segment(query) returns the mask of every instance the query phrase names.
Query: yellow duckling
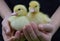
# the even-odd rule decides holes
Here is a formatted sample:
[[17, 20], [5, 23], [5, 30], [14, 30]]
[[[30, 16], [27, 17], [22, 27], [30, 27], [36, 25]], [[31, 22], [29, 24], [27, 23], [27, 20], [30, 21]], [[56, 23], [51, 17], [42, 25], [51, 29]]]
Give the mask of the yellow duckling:
[[27, 15], [29, 20], [32, 21], [33, 21], [38, 24], [40, 24], [41, 22], [41, 24], [50, 22], [50, 18], [46, 15], [39, 11], [40, 7], [40, 4], [36, 1], [31, 1], [29, 4], [29, 10], [28, 15]]
[[22, 27], [29, 23], [29, 21], [26, 16], [27, 12], [27, 10], [25, 6], [23, 5], [16, 5], [14, 8], [14, 12], [13, 16], [9, 17], [9, 19], [8, 19], [12, 28], [16, 30], [18, 30], [22, 29]]

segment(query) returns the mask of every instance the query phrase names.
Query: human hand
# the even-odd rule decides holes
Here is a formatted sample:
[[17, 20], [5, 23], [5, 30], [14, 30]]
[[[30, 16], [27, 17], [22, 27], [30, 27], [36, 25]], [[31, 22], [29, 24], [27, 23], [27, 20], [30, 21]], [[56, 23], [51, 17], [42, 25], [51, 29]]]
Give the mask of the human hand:
[[27, 25], [23, 28], [23, 32], [25, 36], [28, 41], [51, 41], [53, 29], [54, 26], [53, 26], [49, 24], [39, 24], [38, 26], [34, 23], [33, 22]]
[[9, 25], [8, 17], [6, 17], [2, 22], [2, 33], [4, 40], [5, 41], [16, 41], [16, 40], [20, 41], [18, 40], [22, 41], [22, 40], [24, 37], [23, 33], [20, 31], [22, 30], [18, 31], [17, 31], [11, 28], [10, 23]]
[[8, 41], [9, 38], [13, 35], [14, 31], [15, 30], [12, 30], [9, 24], [8, 19], [9, 16], [7, 16], [3, 19], [2, 24], [2, 33], [4, 40], [4, 41]]

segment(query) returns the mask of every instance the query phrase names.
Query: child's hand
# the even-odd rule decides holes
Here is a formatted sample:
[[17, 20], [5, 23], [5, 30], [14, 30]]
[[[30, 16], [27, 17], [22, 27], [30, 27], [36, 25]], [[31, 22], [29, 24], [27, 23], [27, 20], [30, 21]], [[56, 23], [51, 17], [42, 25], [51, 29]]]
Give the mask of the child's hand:
[[31, 23], [30, 24], [25, 26], [23, 30], [25, 36], [28, 41], [51, 41], [53, 29], [54, 26], [53, 26], [49, 24], [47, 25], [48, 24], [43, 25], [45, 24], [41, 24], [38, 26], [34, 23], [33, 22]]

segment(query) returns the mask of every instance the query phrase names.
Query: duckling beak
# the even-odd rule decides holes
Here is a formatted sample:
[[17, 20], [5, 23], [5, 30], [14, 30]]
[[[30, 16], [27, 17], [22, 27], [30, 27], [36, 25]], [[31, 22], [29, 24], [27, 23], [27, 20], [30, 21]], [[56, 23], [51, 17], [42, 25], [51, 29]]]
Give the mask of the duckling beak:
[[35, 12], [35, 9], [34, 8], [30, 8], [29, 11], [30, 12], [32, 12], [27, 15], [28, 16], [30, 16], [31, 13]]
[[15, 11], [14, 13], [13, 11], [12, 16], [17, 15]]
[[31, 12], [35, 12], [34, 8], [30, 8], [29, 12], [30, 11]]

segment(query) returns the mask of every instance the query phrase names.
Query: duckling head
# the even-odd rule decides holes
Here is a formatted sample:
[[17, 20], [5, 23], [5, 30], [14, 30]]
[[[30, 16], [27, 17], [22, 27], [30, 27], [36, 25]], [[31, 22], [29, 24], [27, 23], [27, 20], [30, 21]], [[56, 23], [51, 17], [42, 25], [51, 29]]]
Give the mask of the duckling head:
[[29, 4], [29, 12], [34, 13], [35, 12], [39, 12], [40, 4], [36, 1], [31, 1]]
[[27, 14], [27, 10], [25, 6], [20, 4], [15, 6], [14, 5], [13, 11], [15, 15], [20, 16], [25, 16]]

